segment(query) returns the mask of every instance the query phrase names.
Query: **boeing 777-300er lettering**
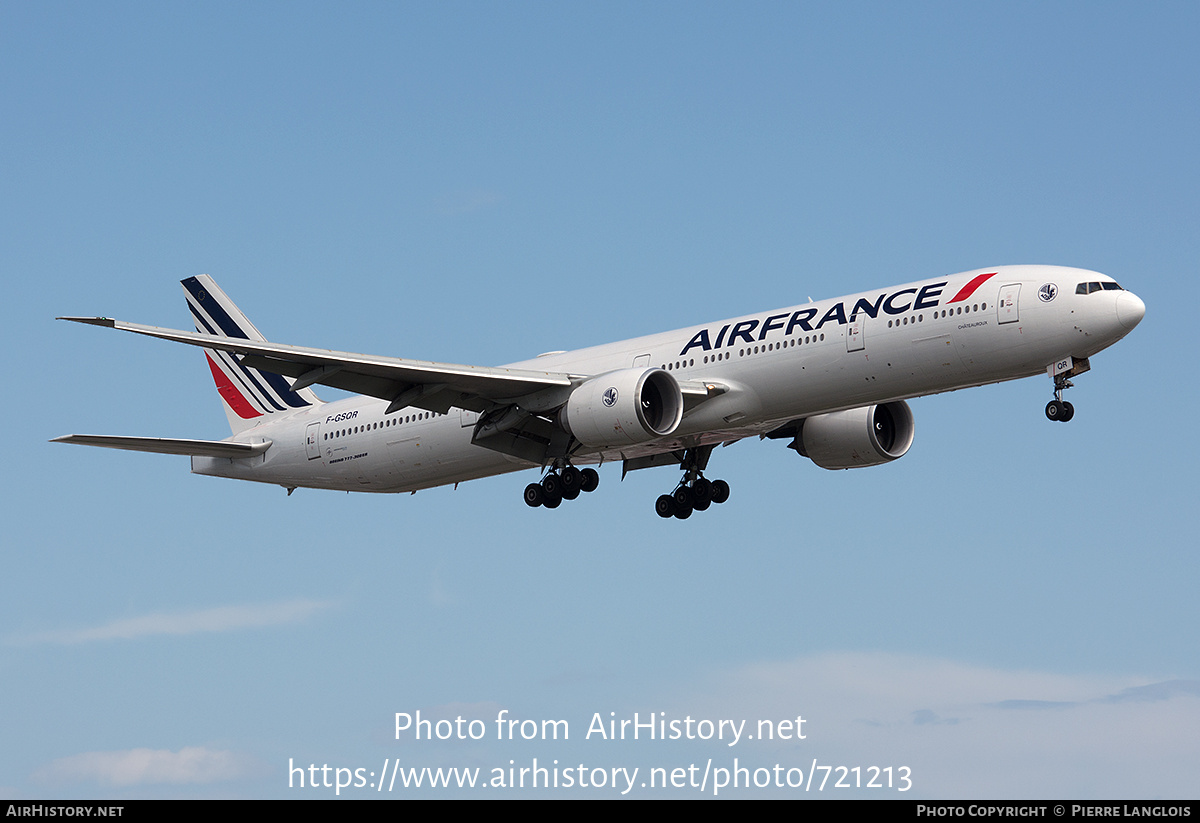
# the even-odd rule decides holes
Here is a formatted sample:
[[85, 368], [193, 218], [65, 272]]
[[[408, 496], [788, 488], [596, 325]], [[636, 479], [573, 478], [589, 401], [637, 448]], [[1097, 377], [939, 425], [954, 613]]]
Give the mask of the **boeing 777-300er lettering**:
[[[788, 447], [827, 470], [878, 465], [904, 456], [914, 439], [914, 418], [905, 399], [1048, 373], [1055, 395], [1044, 410], [1051, 421], [1069, 421], [1075, 409], [1061, 397], [1073, 378], [1089, 370], [1091, 357], [1127, 335], [1144, 318], [1144, 302], [1105, 275], [1080, 269], [1029, 265], [977, 270], [573, 351], [553, 352], [505, 367], [484, 367], [355, 354], [269, 343], [207, 274], [182, 280], [196, 333], [99, 318], [62, 318], [202, 347], [234, 434], [220, 441], [69, 434], [53, 441], [191, 456], [192, 472], [297, 487], [369, 492], [410, 492], [539, 466], [544, 476], [523, 490], [527, 505], [553, 508], [597, 487], [600, 475], [588, 465], [620, 461], [624, 471], [670, 465], [683, 470], [676, 489], [655, 501], [658, 515], [683, 519], [729, 497], [729, 484], [704, 477], [714, 448], [752, 436], [789, 440]], [[317, 383], [358, 395], [323, 403], [310, 388]]]

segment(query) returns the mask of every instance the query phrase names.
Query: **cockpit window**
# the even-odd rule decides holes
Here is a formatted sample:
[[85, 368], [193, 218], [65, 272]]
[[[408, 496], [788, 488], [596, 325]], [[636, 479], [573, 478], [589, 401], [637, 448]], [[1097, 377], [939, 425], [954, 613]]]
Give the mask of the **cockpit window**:
[[1076, 294], [1088, 294], [1104, 290], [1123, 290], [1117, 283], [1108, 281], [1100, 282], [1094, 281], [1079, 283], [1076, 288]]

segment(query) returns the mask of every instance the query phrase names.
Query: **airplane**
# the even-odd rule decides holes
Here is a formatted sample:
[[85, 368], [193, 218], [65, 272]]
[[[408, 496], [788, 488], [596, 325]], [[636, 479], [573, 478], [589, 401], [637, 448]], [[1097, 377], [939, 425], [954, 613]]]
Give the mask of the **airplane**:
[[[553, 509], [599, 486], [596, 464], [621, 461], [623, 479], [629, 471], [672, 465], [683, 472], [673, 492], [656, 498], [658, 516], [683, 519], [729, 499], [729, 483], [704, 477], [714, 448], [751, 437], [790, 441], [787, 446], [826, 470], [880, 465], [906, 455], [914, 439], [914, 418], [907, 399], [1047, 373], [1053, 381], [1053, 397], [1044, 410], [1050, 421], [1070, 421], [1075, 407], [1062, 398], [1072, 379], [1090, 369], [1090, 358], [1127, 335], [1144, 318], [1145, 303], [1106, 275], [1078, 268], [1026, 265], [988, 268], [779, 309], [573, 351], [556, 351], [503, 367], [483, 367], [349, 353], [270, 343], [207, 274], [182, 280], [195, 333], [95, 317], [59, 318], [202, 347], [233, 434], [221, 441], [71, 434], [51, 441], [190, 456], [192, 473], [278, 484], [290, 494], [299, 487], [363, 492], [410, 492], [538, 467], [543, 477], [523, 490], [526, 505]], [[323, 403], [311, 389], [315, 384], [353, 392], [354, 397]]]

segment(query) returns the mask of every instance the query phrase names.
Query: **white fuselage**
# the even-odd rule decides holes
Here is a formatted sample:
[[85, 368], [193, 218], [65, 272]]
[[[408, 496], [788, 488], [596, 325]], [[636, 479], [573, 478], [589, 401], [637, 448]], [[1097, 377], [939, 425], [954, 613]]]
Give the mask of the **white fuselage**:
[[[662, 367], [680, 381], [714, 381], [728, 390], [690, 409], [671, 436], [630, 447], [584, 450], [572, 459], [581, 464], [633, 458], [764, 434], [799, 418], [1041, 374], [1060, 357], [1086, 358], [1118, 341], [1135, 326], [1145, 308], [1136, 296], [1117, 288], [1077, 294], [1078, 283], [1113, 281], [1087, 270], [1044, 266], [1012, 266], [979, 270], [567, 352], [551, 354], [510, 366], [588, 376], [637, 367]], [[242, 459], [192, 457], [192, 472], [300, 487], [383, 492], [411, 491], [528, 468], [534, 464], [471, 444], [476, 413], [453, 409], [446, 415], [411, 407], [387, 416], [387, 401], [355, 397], [304, 409], [241, 432], [233, 441], [273, 443], [264, 454]]]

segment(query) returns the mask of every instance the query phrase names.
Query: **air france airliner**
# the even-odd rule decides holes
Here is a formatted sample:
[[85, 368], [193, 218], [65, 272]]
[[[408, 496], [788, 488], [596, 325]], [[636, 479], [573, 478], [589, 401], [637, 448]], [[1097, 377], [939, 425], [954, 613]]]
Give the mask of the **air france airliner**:
[[[595, 465], [619, 461], [625, 472], [670, 465], [683, 473], [673, 491], [655, 500], [657, 515], [683, 519], [729, 499], [729, 483], [705, 476], [714, 447], [752, 437], [777, 439], [824, 469], [874, 466], [903, 457], [914, 440], [914, 418], [906, 399], [1046, 373], [1054, 385], [1045, 413], [1051, 421], [1070, 421], [1075, 408], [1062, 398], [1072, 379], [1090, 369], [1090, 358], [1125, 337], [1145, 316], [1144, 302], [1104, 274], [1073, 268], [1029, 265], [989, 268], [774, 310], [573, 351], [557, 351], [503, 367], [483, 367], [339, 352], [269, 342], [207, 274], [182, 280], [195, 333], [96, 317], [61, 318], [202, 347], [233, 432], [221, 441], [71, 434], [52, 441], [190, 456], [193, 473], [303, 488], [377, 492], [409, 492], [537, 467], [542, 479], [523, 489], [526, 505], [552, 509], [598, 487]], [[356, 396], [326, 403], [316, 397], [314, 384], [345, 390]]]

